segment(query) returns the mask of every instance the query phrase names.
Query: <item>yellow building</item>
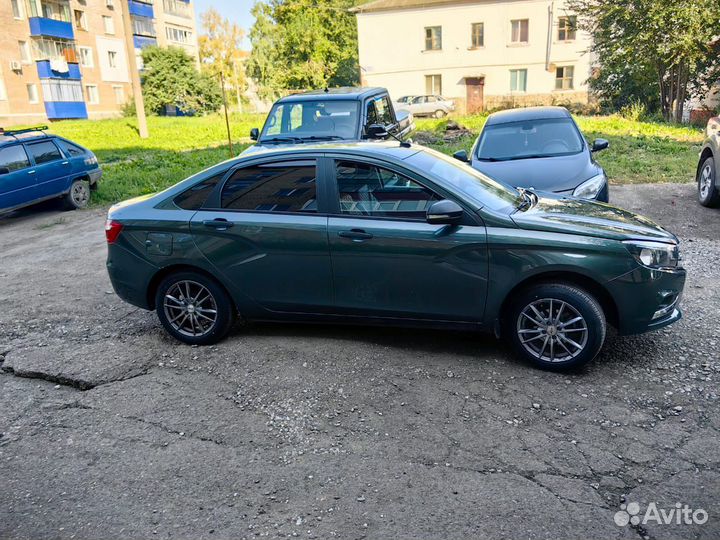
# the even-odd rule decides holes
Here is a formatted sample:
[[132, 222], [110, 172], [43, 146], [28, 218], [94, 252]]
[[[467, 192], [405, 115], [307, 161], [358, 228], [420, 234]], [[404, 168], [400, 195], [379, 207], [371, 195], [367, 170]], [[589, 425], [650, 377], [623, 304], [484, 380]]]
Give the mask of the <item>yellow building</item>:
[[144, 46], [157, 44], [163, 46], [184, 46], [193, 57], [198, 57], [197, 37], [193, 3], [185, 0], [3, 0], [0, 4], [0, 19], [4, 27], [0, 37], [0, 126], [73, 118], [97, 118], [117, 116], [131, 97], [130, 76], [120, 2], [127, 2], [132, 21], [133, 39], [137, 55]]

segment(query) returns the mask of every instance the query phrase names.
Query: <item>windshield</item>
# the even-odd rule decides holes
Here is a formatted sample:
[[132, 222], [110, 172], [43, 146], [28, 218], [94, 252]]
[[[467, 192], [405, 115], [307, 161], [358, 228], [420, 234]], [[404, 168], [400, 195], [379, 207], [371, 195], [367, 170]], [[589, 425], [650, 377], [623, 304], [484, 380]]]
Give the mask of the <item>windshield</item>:
[[416, 167], [437, 180], [439, 184], [446, 184], [470, 197], [482, 206], [498, 211], [511, 207], [515, 209], [522, 200], [520, 193], [512, 187], [502, 182], [492, 179], [477, 171], [468, 165], [434, 150], [426, 148], [406, 159], [406, 162]]
[[583, 148], [583, 139], [571, 118], [560, 118], [558, 119], [541, 119], [486, 126], [478, 145], [477, 157], [481, 160], [494, 161], [500, 161], [568, 155], [581, 152]]
[[359, 111], [359, 101], [325, 100], [319, 99], [314, 101], [290, 102], [274, 105], [265, 124], [260, 141], [270, 141], [275, 138], [306, 139], [320, 138], [335, 139], [356, 139]]

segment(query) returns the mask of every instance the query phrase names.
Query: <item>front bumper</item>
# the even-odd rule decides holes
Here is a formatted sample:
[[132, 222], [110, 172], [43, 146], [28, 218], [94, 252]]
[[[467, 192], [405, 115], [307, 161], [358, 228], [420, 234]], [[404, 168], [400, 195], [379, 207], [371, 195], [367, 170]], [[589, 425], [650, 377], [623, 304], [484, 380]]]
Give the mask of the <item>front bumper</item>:
[[680, 304], [686, 278], [686, 271], [682, 268], [667, 270], [657, 270], [639, 266], [632, 271], [611, 281], [607, 285], [617, 307], [618, 313], [618, 330], [621, 335], [637, 334], [656, 330], [674, 323], [682, 318]]

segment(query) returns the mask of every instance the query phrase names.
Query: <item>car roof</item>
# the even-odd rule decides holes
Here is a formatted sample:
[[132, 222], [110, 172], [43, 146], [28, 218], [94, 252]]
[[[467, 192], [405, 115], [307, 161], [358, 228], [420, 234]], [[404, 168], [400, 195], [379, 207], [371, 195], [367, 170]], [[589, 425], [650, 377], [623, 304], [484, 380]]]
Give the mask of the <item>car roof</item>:
[[0, 131], [0, 147], [8, 146], [14, 143], [22, 142], [23, 143], [33, 142], [58, 138], [54, 135], [41, 133], [40, 134], [34, 133], [24, 133], [16, 135], [4, 134]]
[[501, 124], [531, 120], [561, 118], [572, 118], [569, 112], [565, 107], [549, 106], [542, 106], [540, 107], [532, 107], [512, 109], [496, 112], [490, 115], [487, 120], [486, 125]]
[[346, 100], [363, 99], [378, 94], [383, 94], [388, 93], [386, 89], [379, 87], [340, 87], [336, 88], [329, 88], [322, 90], [314, 90], [290, 95], [279, 99], [276, 103], [307, 101], [313, 101], [319, 98], [330, 100]]

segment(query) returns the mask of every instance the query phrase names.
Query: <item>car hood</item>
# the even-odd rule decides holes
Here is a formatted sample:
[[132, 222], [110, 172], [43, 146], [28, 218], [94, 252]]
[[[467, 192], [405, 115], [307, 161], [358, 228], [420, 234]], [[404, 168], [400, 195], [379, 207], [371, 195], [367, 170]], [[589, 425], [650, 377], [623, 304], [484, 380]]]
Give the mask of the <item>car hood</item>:
[[600, 173], [602, 169], [591, 160], [587, 149], [578, 154], [545, 158], [539, 158], [497, 162], [481, 161], [474, 157], [472, 164], [474, 168], [493, 178], [503, 181], [515, 187], [521, 187], [553, 192], [568, 191], [572, 190], [584, 181]]
[[564, 197], [546, 193], [538, 193], [538, 202], [528, 210], [515, 212], [511, 217], [519, 227], [524, 229], [577, 234], [619, 240], [627, 240], [632, 239], [657, 241], [669, 243], [678, 243], [677, 237], [649, 219], [625, 210], [603, 203], [571, 197]]

